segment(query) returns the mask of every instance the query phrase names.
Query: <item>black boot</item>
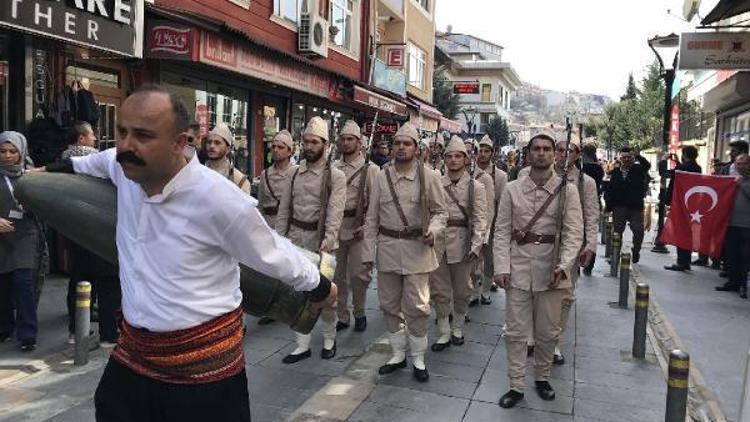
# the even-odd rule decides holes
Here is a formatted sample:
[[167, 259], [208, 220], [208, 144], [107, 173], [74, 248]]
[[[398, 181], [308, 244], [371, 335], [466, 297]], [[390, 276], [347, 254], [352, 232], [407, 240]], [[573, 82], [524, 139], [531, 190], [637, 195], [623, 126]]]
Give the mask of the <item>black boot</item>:
[[358, 332], [362, 332], [366, 330], [367, 326], [367, 320], [366, 316], [361, 316], [363, 317], [355, 317], [355, 322], [354, 331]]
[[717, 291], [730, 291], [734, 292], [739, 291], [740, 286], [736, 283], [729, 281], [720, 286], [715, 287], [716, 292]]
[[329, 360], [336, 356], [336, 342], [334, 342], [332, 349], [327, 349], [323, 348], [321, 351], [321, 358], [325, 360]]
[[435, 342], [437, 343], [432, 344], [431, 349], [434, 352], [441, 352], [452, 345], [450, 341], [445, 343], [441, 343]]
[[524, 397], [524, 393], [519, 392], [511, 389], [505, 394], [501, 397], [498, 403], [500, 407], [505, 408], [512, 408], [516, 406]]
[[426, 367], [424, 368], [426, 369], [419, 369], [415, 366], [413, 366], [413, 375], [416, 380], [420, 382], [427, 382], [429, 379], [429, 374]]
[[468, 305], [470, 307], [477, 307], [475, 306], [479, 305], [479, 300], [480, 299], [476, 298], [472, 300], [471, 300]]
[[389, 374], [399, 369], [402, 369], [406, 367], [407, 361], [405, 357], [404, 360], [400, 362], [396, 363], [390, 364], [387, 363], [381, 366], [378, 371], [380, 375], [384, 375]]
[[338, 321], [336, 325], [336, 331], [340, 331], [343, 330], [348, 329], [350, 324], [340, 321]]
[[535, 381], [535, 385], [537, 393], [541, 399], [546, 401], [550, 401], [555, 399], [555, 393], [548, 381]]
[[283, 358], [282, 362], [286, 364], [292, 364], [311, 357], [311, 350], [309, 349], [304, 352], [300, 354], [290, 354]]
[[267, 325], [272, 323], [275, 322], [275, 319], [268, 317], [261, 317], [258, 321], [258, 325]]

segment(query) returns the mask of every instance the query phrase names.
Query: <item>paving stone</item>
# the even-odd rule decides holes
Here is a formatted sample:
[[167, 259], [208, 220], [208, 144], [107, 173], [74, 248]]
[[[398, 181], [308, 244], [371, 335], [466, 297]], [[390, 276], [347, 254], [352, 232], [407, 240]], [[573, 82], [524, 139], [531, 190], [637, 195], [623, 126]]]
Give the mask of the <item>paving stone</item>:
[[468, 422], [525, 422], [529, 421], [540, 422], [572, 422], [574, 418], [570, 415], [539, 411], [521, 407], [509, 409], [503, 409], [496, 403], [487, 403], [475, 401], [471, 403], [463, 421]]
[[467, 399], [471, 399], [477, 387], [477, 383], [473, 382], [467, 382], [447, 377], [440, 376], [430, 371], [430, 380], [424, 383], [416, 381], [413, 376], [411, 367], [410, 366], [405, 369], [381, 377], [379, 381], [380, 385], [385, 385], [401, 387], [413, 391], [429, 392], [447, 396]]
[[[498, 371], [488, 369], [483, 376], [481, 381], [472, 399], [472, 400], [496, 403], [502, 395], [510, 389], [509, 380], [505, 371]], [[566, 397], [570, 398], [574, 396], [573, 383], [570, 381], [551, 378], [550, 383], [555, 390], [558, 397]], [[537, 400], [534, 384], [533, 376], [530, 372], [527, 376], [527, 386], [526, 399], [530, 400], [529, 398], [532, 394]], [[565, 407], [559, 412], [568, 412]]]
[[251, 417], [253, 422], [271, 422], [285, 420], [292, 412], [290, 409], [282, 407], [264, 404], [254, 404], [251, 400]]
[[644, 422], [659, 421], [664, 419], [664, 410], [659, 411], [609, 403], [603, 407], [601, 402], [581, 399], [577, 399], [575, 403], [575, 411], [576, 417], [586, 418], [597, 421], [614, 422]]
[[484, 372], [485, 368], [452, 363], [440, 361], [430, 360], [428, 363], [428, 368], [431, 375], [456, 379], [462, 381], [475, 384], [479, 382]]
[[662, 381], [655, 383], [653, 374], [635, 373], [630, 375], [626, 375], [600, 370], [594, 370], [586, 368], [577, 368], [576, 373], [576, 381], [592, 384], [601, 385], [609, 385], [627, 389], [637, 389], [652, 392], [660, 392], [664, 390], [664, 382]]
[[636, 389], [631, 389], [619, 388], [614, 386], [590, 384], [586, 383], [577, 383], [575, 389], [575, 394], [576, 400], [588, 400], [606, 403], [610, 403], [656, 410], [664, 409], [666, 396], [666, 385], [662, 394], [654, 392], [651, 393]]
[[375, 403], [400, 408], [409, 409], [427, 415], [434, 415], [441, 418], [440, 420], [461, 420], [469, 404], [469, 400], [441, 395], [433, 393], [421, 391], [416, 391], [399, 387], [380, 384], [376, 387], [368, 398], [367, 403]]
[[421, 412], [411, 409], [400, 407], [392, 406], [385, 403], [368, 402], [363, 403], [351, 417], [347, 421], [354, 422], [422, 422], [426, 421], [445, 422], [451, 422], [460, 421], [461, 419], [455, 419], [457, 415], [448, 415], [438, 412]]

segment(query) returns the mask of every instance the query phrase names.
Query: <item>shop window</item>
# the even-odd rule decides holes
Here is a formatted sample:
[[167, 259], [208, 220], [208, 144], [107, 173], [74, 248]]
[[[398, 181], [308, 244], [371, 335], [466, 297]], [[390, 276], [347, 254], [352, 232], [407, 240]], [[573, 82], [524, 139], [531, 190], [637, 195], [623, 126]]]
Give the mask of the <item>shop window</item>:
[[486, 133], [486, 130], [489, 123], [491, 119], [494, 114], [492, 113], [480, 113], [480, 124], [479, 133]]
[[228, 97], [224, 97], [223, 99], [222, 118], [222, 122], [226, 124], [231, 127], [233, 124], [232, 111], [233, 113], [233, 103], [232, 99]]
[[97, 127], [95, 129], [96, 136], [99, 141], [99, 149], [102, 150], [110, 148], [115, 146], [116, 111], [117, 107], [113, 104], [99, 103], [100, 116]]
[[120, 87], [120, 75], [116, 72], [107, 72], [72, 65], [66, 67], [65, 71], [66, 79], [66, 84], [70, 85], [73, 81], [87, 79], [90, 84], [108, 88], [119, 89]]
[[331, 0], [330, 25], [338, 30], [337, 31], [334, 40], [335, 45], [342, 47], [348, 50], [352, 50], [352, 32], [354, 31], [353, 24], [353, 20], [354, 0]]
[[217, 98], [215, 94], [208, 93], [206, 97], [207, 108], [208, 112], [208, 119], [209, 125], [212, 129], [217, 123]]
[[490, 84], [482, 84], [481, 91], [481, 102], [485, 103], [489, 103], [493, 101], [491, 101], [492, 85]]
[[408, 42], [408, 54], [409, 58], [408, 69], [408, 76], [409, 84], [417, 88], [422, 89], [424, 88], [424, 83], [426, 63], [426, 53], [414, 44]]

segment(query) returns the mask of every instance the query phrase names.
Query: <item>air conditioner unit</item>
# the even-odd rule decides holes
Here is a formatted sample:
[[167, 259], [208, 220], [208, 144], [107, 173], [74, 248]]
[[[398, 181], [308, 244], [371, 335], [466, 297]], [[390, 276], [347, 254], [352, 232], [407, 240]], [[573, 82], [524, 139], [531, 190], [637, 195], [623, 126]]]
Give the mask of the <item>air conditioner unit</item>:
[[303, 0], [303, 4], [298, 27], [298, 52], [303, 55], [309, 56], [328, 57], [328, 35], [329, 33], [328, 22], [319, 15], [319, 0]]

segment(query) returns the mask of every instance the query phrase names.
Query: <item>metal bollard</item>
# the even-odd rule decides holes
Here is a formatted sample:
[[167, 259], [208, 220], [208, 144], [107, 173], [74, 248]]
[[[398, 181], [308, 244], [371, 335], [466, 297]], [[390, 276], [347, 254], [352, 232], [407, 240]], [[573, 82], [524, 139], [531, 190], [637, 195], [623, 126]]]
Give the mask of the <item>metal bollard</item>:
[[686, 419], [686, 413], [688, 396], [689, 376], [690, 359], [688, 354], [676, 348], [670, 353], [668, 375], [668, 387], [666, 405], [665, 422], [684, 422]]
[[748, 351], [748, 355], [744, 375], [744, 380], [742, 393], [738, 418], [738, 422], [750, 422], [750, 351]]
[[626, 309], [628, 304], [629, 288], [630, 277], [631, 253], [624, 253], [621, 255], [620, 272], [619, 277], [620, 275], [618, 306], [621, 308]]
[[649, 297], [649, 285], [642, 283], [638, 283], [636, 291], [635, 316], [634, 327], [633, 349], [632, 350], [634, 358], [645, 359], [646, 341], [646, 330], [648, 319]]
[[612, 223], [608, 221], [605, 225], [606, 240], [605, 241], [605, 258], [609, 258], [611, 257], [612, 237], [613, 227]]
[[75, 344], [74, 365], [78, 366], [88, 364], [90, 320], [91, 292], [91, 283], [83, 281], [77, 283], [76, 288], [75, 328]]
[[621, 234], [614, 232], [612, 235], [612, 245], [611, 249], [610, 262], [610, 276], [615, 277], [619, 276], [618, 275], [619, 261], [620, 257], [619, 257], [621, 250]]

